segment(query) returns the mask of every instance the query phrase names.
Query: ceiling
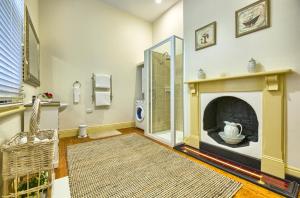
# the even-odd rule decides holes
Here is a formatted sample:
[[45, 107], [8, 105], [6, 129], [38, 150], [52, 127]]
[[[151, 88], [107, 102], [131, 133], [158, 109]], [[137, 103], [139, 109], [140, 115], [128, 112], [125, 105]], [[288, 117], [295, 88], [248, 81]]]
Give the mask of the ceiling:
[[152, 22], [156, 19], [167, 10], [179, 1], [180, 0], [162, 0], [162, 4], [157, 4], [156, 5], [155, 0], [101, 0], [113, 6], [129, 13], [143, 19], [147, 21]]

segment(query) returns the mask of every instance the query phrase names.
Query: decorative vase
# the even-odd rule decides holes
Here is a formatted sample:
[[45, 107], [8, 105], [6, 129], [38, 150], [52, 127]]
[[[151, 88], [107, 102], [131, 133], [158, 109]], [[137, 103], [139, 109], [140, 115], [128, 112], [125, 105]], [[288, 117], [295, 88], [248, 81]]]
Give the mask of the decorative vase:
[[198, 72], [198, 79], [205, 79], [206, 77], [206, 76], [205, 72], [201, 69], [199, 69]]
[[247, 66], [248, 72], [252, 73], [256, 72], [256, 60], [252, 58], [251, 58], [248, 63], [248, 68]]

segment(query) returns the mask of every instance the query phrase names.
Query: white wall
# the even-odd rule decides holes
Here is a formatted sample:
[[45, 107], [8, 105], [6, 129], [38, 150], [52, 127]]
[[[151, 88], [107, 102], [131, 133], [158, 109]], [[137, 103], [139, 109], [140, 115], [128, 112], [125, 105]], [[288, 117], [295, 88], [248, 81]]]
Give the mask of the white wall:
[[[300, 147], [299, 141], [300, 137], [299, 125], [300, 107], [300, 41], [299, 37], [300, 33], [300, 0], [277, 0], [271, 1], [271, 28], [256, 32], [239, 38], [235, 38], [235, 11], [255, 1], [256, 0], [245, 0], [241, 1], [231, 0], [224, 1], [220, 0], [186, 0], [184, 3], [184, 27], [186, 80], [196, 79], [197, 71], [200, 67], [204, 69], [208, 77], [217, 76], [224, 72], [230, 75], [240, 73], [246, 73], [247, 62], [252, 56], [263, 66], [265, 70], [280, 69], [280, 68], [293, 67], [296, 73], [288, 77], [288, 94], [288, 146], [287, 150], [288, 154], [288, 165], [300, 168], [300, 157], [299, 153]], [[213, 21], [217, 21], [217, 45], [195, 52], [194, 39], [195, 30]], [[187, 122], [189, 113], [185, 111], [185, 119]], [[187, 126], [186, 131], [190, 129]], [[188, 97], [186, 92], [185, 98]]]
[[[68, 108], [60, 114], [60, 129], [64, 129], [77, 128], [79, 124], [84, 123], [90, 125], [88, 126], [134, 121], [135, 95], [136, 71], [136, 65], [143, 61], [144, 50], [150, 47], [152, 43], [152, 31], [151, 24], [110, 6], [98, 0], [81, 0], [77, 1], [71, 0], [40, 0], [40, 14], [41, 56], [41, 64], [47, 68], [42, 72], [42, 76], [48, 80], [42, 87], [43, 91], [52, 90], [58, 99], [69, 104]], [[99, 108], [95, 109], [91, 99], [92, 93], [92, 73], [97, 73], [112, 74], [113, 78], [113, 101], [110, 108]], [[80, 104], [74, 105], [72, 101], [72, 83], [78, 79], [82, 85], [81, 92], [81, 99]], [[94, 109], [93, 113], [86, 113], [87, 108]]]
[[161, 41], [173, 35], [180, 36], [178, 37], [183, 37], [183, 1], [181, 0], [169, 9], [157, 19], [152, 23], [152, 26], [153, 44], [159, 43]]

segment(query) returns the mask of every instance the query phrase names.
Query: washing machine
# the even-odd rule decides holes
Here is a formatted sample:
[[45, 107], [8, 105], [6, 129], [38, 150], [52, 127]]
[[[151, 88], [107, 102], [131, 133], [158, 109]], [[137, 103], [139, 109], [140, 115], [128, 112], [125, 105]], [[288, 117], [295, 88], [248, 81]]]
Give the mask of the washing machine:
[[135, 121], [137, 129], [138, 128], [145, 130], [145, 125], [146, 121], [145, 116], [146, 115], [145, 108], [145, 104], [144, 100], [136, 100], [135, 117]]

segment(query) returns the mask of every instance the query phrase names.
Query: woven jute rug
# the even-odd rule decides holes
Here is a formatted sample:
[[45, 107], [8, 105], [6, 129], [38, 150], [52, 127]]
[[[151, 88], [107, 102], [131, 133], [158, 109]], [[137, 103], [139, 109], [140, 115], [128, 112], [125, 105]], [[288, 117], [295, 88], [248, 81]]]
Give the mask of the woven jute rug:
[[118, 135], [122, 134], [118, 131], [114, 130], [110, 131], [104, 131], [93, 133], [91, 133], [88, 135], [90, 139], [96, 139], [112, 136]]
[[79, 198], [88, 197], [92, 198], [99, 197], [119, 198], [123, 197], [130, 198], [138, 197], [147, 198], [165, 198], [184, 197], [188, 198], [205, 197], [209, 198], [220, 197], [231, 197], [240, 189], [241, 184], [235, 181], [209, 169], [187, 159], [164, 147], [146, 138], [136, 134], [128, 134], [91, 142], [68, 146], [67, 154], [69, 171], [69, 181], [72, 198]]

